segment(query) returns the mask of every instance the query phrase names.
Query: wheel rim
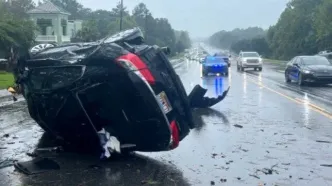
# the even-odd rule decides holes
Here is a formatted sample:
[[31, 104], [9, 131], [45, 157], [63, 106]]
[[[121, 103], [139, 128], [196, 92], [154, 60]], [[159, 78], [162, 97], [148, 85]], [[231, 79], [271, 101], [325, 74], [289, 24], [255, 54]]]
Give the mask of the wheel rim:
[[40, 44], [38, 45], [37, 45], [31, 48], [30, 52], [33, 53], [35, 53], [43, 50], [47, 48], [54, 47], [54, 45], [52, 44]]

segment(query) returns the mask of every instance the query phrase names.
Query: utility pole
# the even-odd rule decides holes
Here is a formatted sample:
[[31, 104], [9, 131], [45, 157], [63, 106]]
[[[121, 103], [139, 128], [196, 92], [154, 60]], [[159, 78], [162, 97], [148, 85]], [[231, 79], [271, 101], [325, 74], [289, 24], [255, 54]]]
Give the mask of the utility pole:
[[120, 15], [120, 31], [122, 31], [123, 17], [123, 0], [121, 0], [121, 4]]

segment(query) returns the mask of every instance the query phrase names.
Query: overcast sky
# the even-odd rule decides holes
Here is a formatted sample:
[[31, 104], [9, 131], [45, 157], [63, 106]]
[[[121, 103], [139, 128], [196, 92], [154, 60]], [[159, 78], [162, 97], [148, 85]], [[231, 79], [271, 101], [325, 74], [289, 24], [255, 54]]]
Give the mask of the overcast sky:
[[[219, 30], [231, 30], [235, 28], [244, 28], [252, 26], [259, 26], [265, 28], [267, 28], [277, 22], [278, 18], [284, 9], [288, 0], [124, 0], [124, 4], [128, 9], [132, 10], [134, 6], [141, 2], [145, 3], [150, 11], [151, 11], [154, 17], [167, 17], [174, 29], [189, 30], [191, 37], [205, 37], [210, 35]], [[77, 0], [83, 5], [92, 9], [111, 9], [116, 5], [119, 0]]]

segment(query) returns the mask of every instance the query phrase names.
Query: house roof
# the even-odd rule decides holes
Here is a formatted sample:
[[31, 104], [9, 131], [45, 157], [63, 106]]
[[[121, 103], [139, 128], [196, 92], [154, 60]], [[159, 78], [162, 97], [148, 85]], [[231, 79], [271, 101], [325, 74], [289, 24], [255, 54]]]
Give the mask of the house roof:
[[46, 2], [35, 8], [28, 11], [27, 13], [30, 14], [37, 14], [48, 13], [59, 14], [63, 14], [70, 15], [70, 13], [66, 11], [60, 7], [59, 7], [55, 5], [51, 2], [50, 1], [46, 1]]

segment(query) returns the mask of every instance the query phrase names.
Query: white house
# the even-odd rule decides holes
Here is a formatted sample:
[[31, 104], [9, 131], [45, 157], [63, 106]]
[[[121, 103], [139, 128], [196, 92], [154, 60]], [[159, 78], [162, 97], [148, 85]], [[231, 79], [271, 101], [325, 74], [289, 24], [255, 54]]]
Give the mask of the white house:
[[68, 20], [70, 13], [55, 5], [49, 1], [46, 2], [35, 8], [27, 12], [30, 16], [34, 23], [40, 28], [37, 33], [36, 41], [39, 43], [50, 43], [54, 42], [59, 43], [63, 43], [70, 42], [72, 37], [74, 37], [77, 32], [82, 28], [82, 21], [78, 20]]

